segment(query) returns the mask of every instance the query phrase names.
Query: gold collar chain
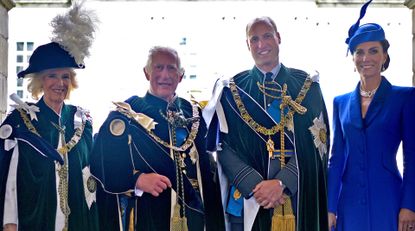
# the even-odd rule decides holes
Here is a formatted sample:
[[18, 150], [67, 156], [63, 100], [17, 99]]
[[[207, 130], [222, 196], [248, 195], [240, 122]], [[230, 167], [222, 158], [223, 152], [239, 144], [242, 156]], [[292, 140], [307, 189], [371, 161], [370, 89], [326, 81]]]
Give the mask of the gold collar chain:
[[[73, 147], [78, 143], [82, 135], [86, 122], [86, 116], [82, 116], [82, 124], [80, 127], [76, 128], [73, 136], [66, 144], [56, 150], [62, 155], [64, 155], [70, 152]], [[16, 109], [19, 111], [22, 118], [28, 130], [37, 135], [40, 137], [40, 135], [34, 126], [31, 122], [24, 110], [20, 109]]]
[[[188, 137], [184, 143], [179, 147], [173, 145], [163, 140], [159, 137], [152, 131], [151, 130], [147, 130], [148, 134], [156, 141], [166, 147], [175, 151], [182, 152], [186, 151], [193, 143], [195, 138], [196, 138], [200, 123], [200, 119], [197, 120], [193, 120], [190, 133], [189, 133]], [[199, 115], [198, 108], [197, 104], [192, 104], [192, 118], [199, 118]]]
[[265, 96], [276, 99], [281, 99], [281, 96], [276, 96], [266, 92], [268, 91], [266, 90], [282, 94], [282, 89], [274, 88], [266, 86], [267, 84], [270, 85], [275, 85], [279, 87], [281, 86], [277, 83], [273, 81], [267, 81], [262, 84], [258, 82], [257, 83], [258, 88]]
[[[236, 104], [242, 118], [253, 130], [267, 136], [273, 135], [277, 133], [278, 131], [282, 131], [284, 127], [281, 123], [277, 123], [272, 128], [267, 128], [261, 125], [254, 120], [247, 110], [242, 101], [240, 96], [236, 85], [233, 78], [229, 83], [233, 98]], [[283, 121], [287, 122], [286, 126], [290, 128], [293, 124], [293, 115], [295, 112], [303, 114], [308, 110], [305, 107], [301, 106], [301, 103], [305, 97], [311, 85], [312, 81], [310, 77], [307, 77], [295, 101], [291, 99], [289, 95], [285, 97], [286, 89], [286, 83], [281, 92], [283, 93], [284, 97], [281, 103], [285, 106], [289, 106], [288, 112], [286, 113]]]

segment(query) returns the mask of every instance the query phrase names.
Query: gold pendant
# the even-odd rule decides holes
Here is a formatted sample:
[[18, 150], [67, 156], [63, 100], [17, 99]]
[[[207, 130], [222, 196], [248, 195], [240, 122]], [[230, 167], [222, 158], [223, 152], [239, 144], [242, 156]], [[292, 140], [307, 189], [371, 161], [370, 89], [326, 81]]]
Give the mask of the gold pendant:
[[272, 158], [270, 159], [274, 158], [273, 155], [275, 150], [274, 147], [274, 143], [272, 139], [271, 140], [271, 136], [269, 136], [269, 138], [266, 145], [267, 145], [267, 150], [269, 154], [269, 158]]
[[234, 199], [237, 200], [241, 197], [241, 194], [238, 189], [235, 189], [234, 193], [233, 194]]

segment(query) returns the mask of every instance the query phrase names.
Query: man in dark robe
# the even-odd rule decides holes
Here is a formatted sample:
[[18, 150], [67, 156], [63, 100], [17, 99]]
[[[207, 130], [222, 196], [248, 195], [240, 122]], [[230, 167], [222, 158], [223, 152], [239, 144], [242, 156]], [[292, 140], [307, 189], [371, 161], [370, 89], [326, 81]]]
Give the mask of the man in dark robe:
[[212, 98], [204, 110], [203, 115], [209, 127], [208, 149], [217, 150], [223, 205], [228, 223], [230, 230], [270, 230], [287, 231], [301, 230], [314, 231], [327, 230], [326, 171], [329, 136], [327, 111], [316, 75], [312, 77], [303, 71], [285, 67], [279, 60], [279, 45], [281, 40], [274, 21], [268, 17], [255, 18], [248, 24], [246, 30], [247, 44], [256, 65], [252, 70], [242, 72], [230, 79], [219, 79], [216, 84]]
[[176, 51], [167, 47], [154, 47], [150, 51], [147, 63], [144, 69], [145, 76], [150, 83], [150, 89], [144, 97], [132, 96], [124, 102], [116, 103], [116, 110], [110, 113], [100, 130], [93, 149], [91, 171], [103, 185], [98, 197], [100, 216], [102, 230], [224, 230], [223, 214], [220, 202], [219, 187], [215, 185], [211, 163], [212, 156], [207, 152], [205, 139], [207, 131], [206, 125], [201, 117], [201, 110], [196, 102], [191, 103], [177, 96], [175, 92], [178, 85], [181, 81], [184, 72], [180, 64], [180, 60]]

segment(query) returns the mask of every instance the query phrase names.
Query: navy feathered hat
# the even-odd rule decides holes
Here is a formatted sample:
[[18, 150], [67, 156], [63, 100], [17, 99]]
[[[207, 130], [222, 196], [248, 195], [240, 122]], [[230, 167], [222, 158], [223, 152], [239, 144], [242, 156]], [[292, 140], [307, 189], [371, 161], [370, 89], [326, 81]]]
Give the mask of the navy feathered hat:
[[372, 41], [381, 41], [385, 40], [385, 34], [383, 28], [379, 25], [375, 23], [370, 23], [364, 24], [360, 26], [360, 20], [365, 16], [367, 7], [373, 1], [370, 0], [361, 7], [360, 16], [356, 23], [350, 27], [348, 33], [348, 37], [345, 42], [348, 44], [348, 50], [353, 54], [356, 48], [360, 43]]
[[51, 25], [53, 28], [53, 32], [52, 42], [37, 47], [33, 53], [29, 61], [29, 68], [18, 73], [18, 78], [23, 78], [28, 74], [35, 73], [49, 69], [62, 68], [84, 68], [84, 58], [90, 55], [89, 50], [94, 38], [94, 33], [96, 29], [96, 25], [99, 21], [94, 11], [88, 10], [82, 8], [83, 2], [74, 2], [74, 4], [66, 14], [62, 15], [58, 15], [51, 21]]
[[82, 68], [86, 67], [82, 64], [78, 65], [73, 57], [56, 42], [53, 42], [42, 45], [35, 49], [29, 60], [29, 64], [28, 68], [18, 73], [18, 77], [21, 78], [28, 74], [35, 73], [45, 70], [49, 69], [62, 68]]

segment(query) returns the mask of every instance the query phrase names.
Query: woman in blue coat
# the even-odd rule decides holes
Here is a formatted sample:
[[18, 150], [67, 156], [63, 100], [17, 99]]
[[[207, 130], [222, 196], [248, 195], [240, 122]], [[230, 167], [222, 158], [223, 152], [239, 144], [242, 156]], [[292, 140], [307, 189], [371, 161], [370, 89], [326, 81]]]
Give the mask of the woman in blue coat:
[[[334, 139], [328, 174], [329, 222], [330, 230], [347, 231], [413, 231], [415, 226], [415, 89], [411, 87], [402, 87], [394, 86], [380, 73], [388, 68], [390, 58], [387, 52], [389, 44], [385, 37], [384, 31], [380, 25], [373, 23], [364, 24], [359, 26], [359, 22], [364, 15], [369, 2], [362, 7], [360, 19], [349, 29], [349, 37], [346, 42], [353, 57], [355, 67], [360, 76], [360, 81], [354, 91], [334, 98], [333, 119]], [[403, 177], [398, 170], [396, 158], [398, 147], [403, 142]]]

